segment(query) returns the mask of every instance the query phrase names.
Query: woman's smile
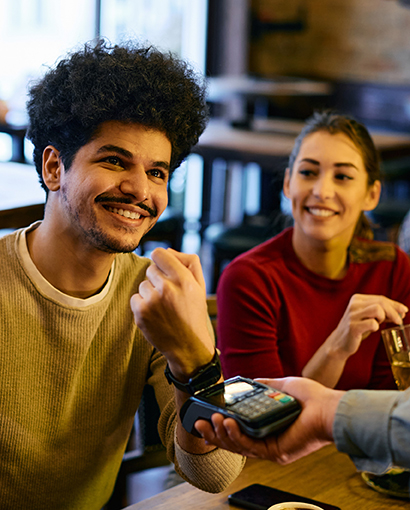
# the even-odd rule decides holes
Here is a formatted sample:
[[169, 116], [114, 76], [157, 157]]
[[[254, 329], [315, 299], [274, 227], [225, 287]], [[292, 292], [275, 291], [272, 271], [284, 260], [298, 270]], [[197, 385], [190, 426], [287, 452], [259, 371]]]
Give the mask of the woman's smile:
[[316, 217], [323, 218], [327, 218], [332, 217], [338, 214], [338, 212], [327, 208], [322, 208], [315, 206], [306, 206], [305, 208], [307, 212]]

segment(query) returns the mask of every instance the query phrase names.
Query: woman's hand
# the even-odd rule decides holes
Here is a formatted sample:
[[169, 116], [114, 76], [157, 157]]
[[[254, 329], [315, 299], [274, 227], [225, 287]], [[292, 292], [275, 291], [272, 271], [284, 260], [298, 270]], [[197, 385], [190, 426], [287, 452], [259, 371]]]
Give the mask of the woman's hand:
[[334, 387], [339, 380], [347, 360], [351, 356], [358, 350], [362, 341], [370, 334], [379, 330], [381, 322], [390, 322], [400, 325], [409, 309], [403, 304], [383, 296], [375, 295], [355, 294], [351, 298], [345, 312], [336, 328], [312, 357], [302, 371], [302, 375], [316, 380], [329, 387]]
[[333, 351], [349, 357], [357, 351], [363, 339], [380, 328], [380, 324], [387, 321], [400, 325], [408, 310], [405, 305], [380, 295], [375, 295], [355, 294], [351, 298], [344, 314], [336, 329], [330, 336], [328, 340]]

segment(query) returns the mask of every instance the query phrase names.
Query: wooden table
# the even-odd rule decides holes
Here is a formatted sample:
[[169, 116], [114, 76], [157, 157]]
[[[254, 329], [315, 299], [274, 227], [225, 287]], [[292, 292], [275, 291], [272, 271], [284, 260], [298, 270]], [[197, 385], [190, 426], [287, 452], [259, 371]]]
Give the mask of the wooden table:
[[[303, 121], [279, 119], [258, 119], [254, 121], [252, 130], [234, 128], [225, 122], [217, 120], [211, 120], [193, 151], [210, 158], [220, 157], [230, 159], [235, 159], [245, 162], [256, 162], [268, 170], [272, 166], [272, 158], [281, 157], [289, 157], [296, 137], [304, 125]], [[369, 130], [382, 159], [384, 160], [399, 156], [410, 155], [410, 134], [379, 130]]]
[[269, 116], [271, 105], [274, 110], [280, 109], [283, 101], [287, 104], [292, 103], [290, 109], [296, 111], [306, 111], [307, 116], [312, 109], [321, 109], [334, 102], [331, 98], [334, 94], [334, 86], [328, 82], [294, 77], [278, 76], [267, 78], [252, 77], [247, 75], [234, 76], [230, 75], [221, 76], [208, 78], [207, 100], [212, 103], [223, 105], [224, 116], [242, 124], [248, 124], [256, 116]]
[[202, 510], [226, 510], [239, 508], [228, 504], [228, 495], [253, 483], [258, 483], [270, 486], [323, 502], [338, 506], [343, 510], [396, 510], [409, 508], [409, 501], [391, 498], [374, 491], [366, 486], [349, 457], [337, 451], [333, 444], [287, 466], [280, 466], [272, 462], [252, 459], [248, 459], [243, 471], [227, 490], [219, 494], [210, 494], [199, 490], [186, 483], [176, 486], [148, 499], [128, 507], [127, 510], [179, 510], [183, 509]]
[[208, 84], [207, 99], [210, 101], [220, 101], [231, 98], [233, 94], [248, 98], [256, 98], [260, 97], [265, 98], [280, 96], [310, 96], [315, 95], [322, 96], [327, 96], [333, 93], [333, 88], [330, 82], [297, 78], [279, 77], [272, 79], [253, 78], [249, 76], [244, 75], [240, 76], [227, 76], [213, 77], [208, 79]]

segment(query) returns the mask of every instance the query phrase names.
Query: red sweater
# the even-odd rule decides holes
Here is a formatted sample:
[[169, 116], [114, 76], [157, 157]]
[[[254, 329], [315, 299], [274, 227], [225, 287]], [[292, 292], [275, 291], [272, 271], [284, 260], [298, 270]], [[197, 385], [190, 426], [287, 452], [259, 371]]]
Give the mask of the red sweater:
[[[406, 254], [393, 244], [373, 241], [355, 240], [350, 248], [349, 267], [346, 276], [340, 280], [333, 280], [313, 273], [300, 263], [292, 247], [292, 227], [274, 238], [243, 254], [230, 263], [221, 276], [217, 289], [218, 309], [218, 326], [217, 335], [225, 378], [239, 375], [252, 378], [301, 375], [301, 371], [319, 347], [336, 327], [345, 311], [351, 297], [354, 293], [383, 295], [403, 303], [410, 308], [410, 262]], [[396, 388], [379, 331], [368, 336], [362, 343], [357, 352], [348, 359], [341, 377], [336, 387], [340, 389], [367, 388]], [[410, 314], [403, 322], [410, 322]]]

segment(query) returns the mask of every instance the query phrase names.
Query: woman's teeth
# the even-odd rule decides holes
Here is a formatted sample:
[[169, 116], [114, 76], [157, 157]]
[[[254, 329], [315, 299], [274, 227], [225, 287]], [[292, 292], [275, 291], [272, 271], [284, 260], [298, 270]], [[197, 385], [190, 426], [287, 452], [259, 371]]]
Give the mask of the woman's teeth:
[[323, 217], [328, 217], [333, 215], [336, 214], [335, 212], [327, 209], [313, 208], [308, 208], [309, 212], [313, 215]]

